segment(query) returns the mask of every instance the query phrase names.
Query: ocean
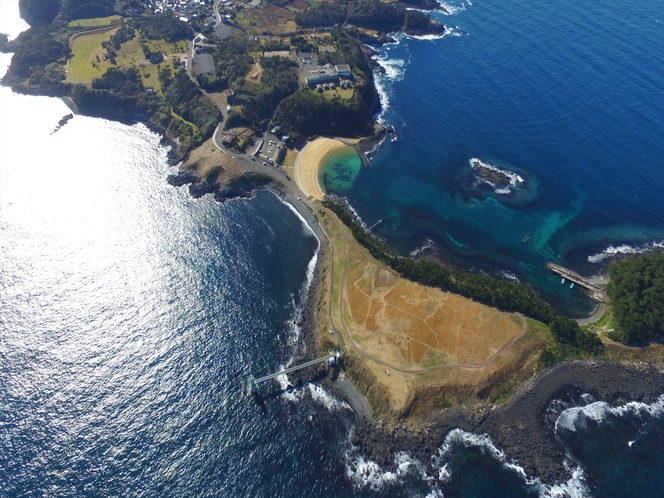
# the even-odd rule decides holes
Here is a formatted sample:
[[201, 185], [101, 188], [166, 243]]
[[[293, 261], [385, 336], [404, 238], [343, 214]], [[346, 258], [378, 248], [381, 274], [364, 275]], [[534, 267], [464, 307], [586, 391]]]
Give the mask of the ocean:
[[[220, 204], [209, 197], [194, 200], [184, 188], [172, 188], [165, 180], [173, 171], [159, 137], [140, 124], [129, 125], [78, 115], [54, 133], [58, 121], [70, 111], [60, 99], [17, 95], [1, 86], [0, 90], [0, 496], [281, 497], [625, 496], [629, 494], [664, 495], [662, 464], [662, 402], [612, 407], [590, 397], [554, 400], [544, 420], [557, 434], [569, 460], [570, 481], [551, 488], [525, 473], [485, 436], [456, 430], [437, 443], [438, 451], [423, 462], [402, 451], [395, 454], [393, 468], [381, 468], [351, 444], [356, 419], [350, 406], [315, 383], [288, 390], [284, 379], [263, 385], [258, 402], [245, 393], [248, 376], [267, 374], [297, 361], [304, 354], [302, 319], [317, 257], [319, 241], [294, 211], [269, 192]], [[398, 129], [398, 141], [376, 151], [373, 168], [360, 170], [356, 181], [347, 187], [353, 196], [367, 189], [367, 173], [389, 165], [387, 150], [407, 142], [407, 106], [395, 93], [382, 119], [400, 116], [406, 124]], [[440, 50], [449, 40], [457, 47], [474, 36], [470, 20], [466, 36], [432, 41], [403, 40], [391, 50]], [[27, 27], [18, 17], [17, 1], [1, 1], [0, 30], [14, 36]], [[462, 12], [506, 20], [510, 12], [477, 2], [452, 18], [462, 25]], [[411, 163], [403, 163], [401, 179], [427, 176]], [[542, 192], [547, 189], [544, 172], [524, 170], [524, 175], [536, 175]], [[0, 55], [1, 74], [7, 69], [10, 55]], [[417, 65], [410, 59], [402, 83]], [[476, 151], [472, 154], [488, 160], [494, 153]], [[399, 81], [385, 91], [397, 92]], [[362, 217], [371, 217], [357, 204]]]
[[[562, 264], [589, 276], [602, 272], [610, 256], [644, 251], [664, 243], [664, 167], [664, 76], [661, 55], [664, 51], [664, 3], [656, 2], [623, 3], [616, 0], [547, 2], [478, 0], [441, 3], [451, 15], [434, 12], [433, 16], [448, 27], [443, 37], [419, 39], [398, 35], [395, 42], [379, 48], [376, 60], [384, 71], [377, 78], [384, 106], [378, 120], [395, 128], [396, 139], [385, 143], [371, 155], [372, 167], [362, 168], [352, 186], [326, 187], [345, 196], [368, 226], [383, 218], [375, 232], [407, 255], [431, 246], [443, 259], [459, 266], [530, 283], [558, 310], [572, 316], [583, 316], [594, 306], [579, 290], [560, 285], [560, 279], [546, 270], [547, 261]], [[482, 182], [469, 164], [474, 158], [513, 175], [508, 188]]]

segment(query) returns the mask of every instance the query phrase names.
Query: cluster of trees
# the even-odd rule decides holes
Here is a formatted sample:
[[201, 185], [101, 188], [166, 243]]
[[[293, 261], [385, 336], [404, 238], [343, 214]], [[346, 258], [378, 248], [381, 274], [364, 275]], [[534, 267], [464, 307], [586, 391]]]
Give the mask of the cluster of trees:
[[155, 40], [164, 39], [170, 43], [174, 43], [178, 41], [190, 39], [193, 35], [192, 27], [188, 24], [182, 21], [171, 11], [167, 11], [159, 14], [153, 14], [140, 16], [137, 20], [137, 25], [146, 38]]
[[82, 111], [92, 114], [110, 114], [131, 116], [142, 115], [146, 116], [151, 115], [158, 110], [161, 104], [160, 100], [157, 96], [146, 94], [138, 70], [132, 68], [125, 70], [111, 66], [101, 77], [93, 79], [91, 87], [82, 84], [74, 85], [71, 92], [71, 97]]
[[221, 114], [217, 107], [202, 94], [196, 84], [191, 81], [184, 70], [177, 71], [175, 75], [170, 75], [168, 70], [162, 70], [159, 76], [162, 83], [162, 90], [167, 102], [178, 115], [195, 125], [198, 129], [185, 132], [183, 127], [186, 123], [175, 123], [174, 119], [171, 126], [179, 126], [178, 130], [185, 134], [178, 133], [181, 139], [181, 147], [183, 151], [198, 145], [211, 136], [220, 120]]
[[607, 287], [607, 291], [611, 297], [612, 307], [618, 330], [618, 339], [626, 343], [639, 342], [654, 338], [664, 334], [664, 253], [657, 251], [650, 254], [638, 255], [623, 261], [613, 263], [609, 268], [609, 273], [611, 280]]
[[276, 107], [281, 100], [297, 91], [298, 87], [297, 72], [297, 65], [292, 59], [281, 57], [264, 57], [260, 59], [260, 64], [263, 69], [260, 85], [245, 84], [235, 90], [235, 99], [242, 104], [241, 117], [253, 129], [260, 129], [264, 127]]
[[345, 23], [364, 28], [385, 32], [397, 30], [402, 30], [408, 33], [440, 32], [443, 26], [433, 21], [425, 14], [418, 11], [409, 11], [401, 7], [375, 0], [362, 0], [358, 1], [351, 1], [344, 4], [340, 3], [328, 4], [324, 3], [297, 14], [296, 19], [297, 24], [304, 27], [327, 27]]
[[108, 41], [102, 42], [102, 46], [106, 51], [106, 56], [114, 65], [116, 62], [115, 57], [122, 44], [123, 44], [131, 40], [135, 37], [136, 33], [134, 28], [126, 23], [123, 23], [121, 27], [112, 35]]
[[550, 345], [541, 352], [539, 362], [542, 367], [547, 367], [564, 360], [579, 359], [602, 355], [606, 349], [596, 333], [583, 330], [576, 322], [565, 317], [557, 317], [549, 323], [549, 328], [552, 335], [556, 342]]
[[344, 23], [346, 18], [345, 6], [339, 3], [322, 3], [319, 5], [296, 14], [296, 21], [297, 25], [308, 28], [335, 26], [333, 25]]
[[77, 19], [103, 17], [109, 16], [114, 13], [114, 4], [113, 0], [62, 0], [60, 7], [60, 14], [68, 21]]
[[50, 25], [59, 13], [60, 9], [60, 4], [59, 0], [19, 0], [19, 8], [22, 19], [23, 17], [30, 25]]
[[[290, 38], [290, 44], [294, 47], [297, 52], [313, 52], [317, 48], [313, 45], [307, 41], [307, 39], [301, 36], [294, 36]], [[289, 47], [287, 50], [291, 48]]]
[[14, 76], [21, 78], [29, 78], [33, 72], [39, 69], [43, 71], [45, 67], [51, 63], [62, 59], [63, 63], [70, 51], [68, 44], [58, 40], [52, 35], [47, 27], [36, 27], [30, 29], [22, 34], [19, 41], [21, 47], [14, 53], [8, 73], [9, 77]]
[[236, 33], [231, 37], [216, 43], [216, 48], [213, 54], [216, 71], [214, 74], [199, 75], [197, 78], [200, 85], [208, 91], [220, 91], [230, 87], [234, 89], [239, 88], [244, 85], [244, 78], [253, 63], [253, 58], [249, 53], [260, 50], [260, 44], [257, 42], [248, 38], [240, 33]]
[[328, 100], [308, 89], [303, 89], [288, 97], [281, 102], [277, 108], [274, 121], [290, 134], [295, 139], [304, 134], [309, 135], [334, 135], [354, 137], [358, 137], [372, 133], [372, 117], [363, 106], [355, 106], [352, 102], [360, 99], [355, 98], [349, 103], [340, 99]]
[[512, 281], [500, 280], [478, 274], [469, 273], [445, 267], [435, 262], [424, 260], [416, 260], [399, 256], [384, 243], [365, 230], [345, 207], [330, 200], [326, 200], [321, 204], [336, 214], [351, 230], [355, 239], [367, 249], [373, 257], [388, 265], [409, 280], [443, 289], [507, 311], [517, 311], [548, 324], [555, 343], [545, 349], [539, 359], [544, 367], [566, 359], [602, 355], [604, 351], [604, 345], [595, 333], [585, 331], [574, 321], [564, 317], [558, 317], [552, 309], [529, 287]]

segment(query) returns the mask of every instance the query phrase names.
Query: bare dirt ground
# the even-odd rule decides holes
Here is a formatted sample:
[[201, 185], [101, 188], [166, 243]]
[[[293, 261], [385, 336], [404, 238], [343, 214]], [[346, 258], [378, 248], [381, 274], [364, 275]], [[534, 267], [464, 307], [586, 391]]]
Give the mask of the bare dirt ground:
[[243, 174], [242, 169], [235, 159], [223, 153], [216, 148], [211, 139], [209, 139], [200, 146], [192, 151], [187, 159], [182, 166], [182, 169], [191, 171], [197, 174], [203, 180], [207, 179], [210, 174], [216, 174], [216, 181], [223, 183], [227, 183]]
[[[514, 376], [529, 376], [533, 368], [526, 367], [547, 338], [540, 328], [530, 326], [523, 316], [505, 313], [462, 297], [405, 280], [370, 256], [353, 238], [346, 227], [328, 210], [320, 210], [320, 220], [332, 242], [330, 303], [332, 327], [340, 331], [357, 384], [373, 405], [394, 413], [435, 408], [435, 404], [479, 402], [478, 392], [483, 391], [485, 397]], [[424, 406], [413, 408], [414, 398], [426, 390]], [[414, 404], [422, 405], [422, 399]]]

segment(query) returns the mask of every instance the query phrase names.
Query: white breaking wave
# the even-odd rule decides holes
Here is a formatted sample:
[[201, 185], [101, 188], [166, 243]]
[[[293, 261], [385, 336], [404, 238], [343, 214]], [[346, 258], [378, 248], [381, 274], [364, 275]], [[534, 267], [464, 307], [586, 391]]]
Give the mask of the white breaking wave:
[[[441, 12], [446, 15], [455, 15], [460, 12], [466, 10], [466, 6], [462, 3], [459, 5], [452, 4], [443, 0], [437, 0], [438, 3], [442, 8]], [[467, 3], [472, 6], [472, 2]]]
[[478, 435], [458, 429], [454, 429], [447, 435], [438, 455], [432, 457], [432, 464], [439, 467], [439, 481], [448, 482], [452, 477], [452, 473], [447, 466], [455, 445], [461, 445], [468, 447], [481, 447], [494, 458], [502, 463], [505, 467], [517, 473], [524, 481], [528, 485], [535, 487], [543, 498], [559, 498], [568, 497], [573, 498], [590, 497], [590, 491], [586, 485], [583, 470], [579, 467], [572, 469], [566, 460], [565, 467], [571, 472], [571, 478], [565, 483], [553, 486], [544, 485], [538, 478], [529, 478], [522, 467], [515, 462], [508, 460], [504, 452], [496, 447], [487, 434]]
[[425, 251], [434, 247], [434, 242], [430, 239], [427, 238], [425, 243], [419, 248], [417, 248], [413, 250], [409, 253], [411, 257], [415, 257]]
[[405, 35], [409, 38], [419, 40], [437, 40], [441, 39], [445, 37], [445, 33], [448, 29], [445, 29], [442, 34], [436, 35], [437, 34], [417, 35]]
[[[381, 106], [381, 110], [376, 120], [381, 124], [384, 124], [384, 118], [390, 106], [390, 90], [389, 85], [394, 81], [401, 81], [405, 75], [405, 71], [406, 61], [399, 58], [388, 59], [387, 53], [372, 57], [385, 72], [377, 71], [374, 72], [374, 83], [380, 99]], [[389, 45], [398, 45], [404, 36], [400, 33], [395, 36], [395, 43]], [[386, 51], [392, 47], [384, 46]]]
[[424, 465], [416, 459], [412, 458], [405, 452], [400, 452], [395, 454], [394, 462], [396, 467], [394, 471], [383, 471], [377, 463], [371, 460], [367, 460], [361, 455], [353, 459], [346, 467], [346, 472], [347, 476], [355, 485], [357, 489], [368, 488], [374, 491], [378, 491], [388, 484], [396, 484], [402, 482], [404, 477], [408, 475], [415, 475], [423, 479], [427, 479], [427, 477]]
[[[317, 246], [312, 257], [307, 266], [306, 279], [304, 284], [300, 291], [300, 302], [304, 303], [308, 294], [314, 279], [320, 245], [320, 239], [312, 228], [294, 206], [277, 196], [277, 198], [293, 212], [298, 218], [307, 232], [314, 236], [317, 242]], [[294, 312], [288, 322], [290, 328], [293, 333], [293, 342], [298, 344], [300, 336], [301, 330], [298, 324], [300, 321], [304, 312], [302, 303], [300, 306], [295, 306]]]
[[465, 36], [467, 33], [457, 26], [445, 26], [445, 30], [443, 34], [443, 37], [449, 36], [458, 37]]
[[555, 424], [555, 431], [562, 429], [574, 432], [578, 430], [587, 428], [589, 422], [601, 423], [610, 416], [622, 417], [627, 416], [632, 416], [640, 418], [644, 416], [649, 416], [654, 418], [658, 418], [664, 415], [664, 394], [658, 400], [651, 404], [647, 404], [642, 402], [630, 402], [618, 407], [612, 407], [606, 402], [600, 401], [581, 407], [572, 407], [562, 412]]
[[309, 383], [307, 387], [313, 399], [322, 404], [330, 411], [336, 411], [344, 409], [351, 410], [353, 409], [346, 403], [333, 396], [318, 385]]
[[474, 170], [478, 170], [483, 168], [498, 172], [509, 179], [509, 186], [499, 188], [494, 184], [483, 176], [479, 174], [478, 180], [487, 184], [494, 188], [494, 191], [499, 194], [507, 194], [511, 193], [511, 189], [519, 184], [524, 183], [524, 179], [519, 175], [513, 172], [499, 168], [477, 158], [472, 158], [468, 161]]
[[638, 246], [623, 245], [615, 247], [616, 246], [609, 246], [603, 251], [594, 255], [588, 256], [588, 261], [592, 263], [598, 263], [609, 258], [611, 258], [621, 254], [642, 254], [651, 251], [656, 248], [664, 248], [664, 241], [659, 242], [654, 242], [645, 244]]
[[514, 282], [520, 283], [520, 281], [518, 277], [514, 274], [508, 271], [504, 270], [499, 272], [499, 275], [509, 280], [516, 281]]

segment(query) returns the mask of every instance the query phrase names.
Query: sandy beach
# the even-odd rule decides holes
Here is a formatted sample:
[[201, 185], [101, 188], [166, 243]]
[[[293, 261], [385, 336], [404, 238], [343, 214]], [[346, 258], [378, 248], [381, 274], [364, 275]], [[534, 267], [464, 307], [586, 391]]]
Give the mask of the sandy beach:
[[312, 142], [308, 143], [295, 159], [294, 168], [294, 179], [297, 185], [306, 197], [312, 197], [315, 199], [323, 199], [324, 193], [318, 179], [318, 171], [321, 164], [325, 157], [331, 152], [340, 148], [347, 147], [347, 145], [337, 140], [326, 138], [318, 138]]

